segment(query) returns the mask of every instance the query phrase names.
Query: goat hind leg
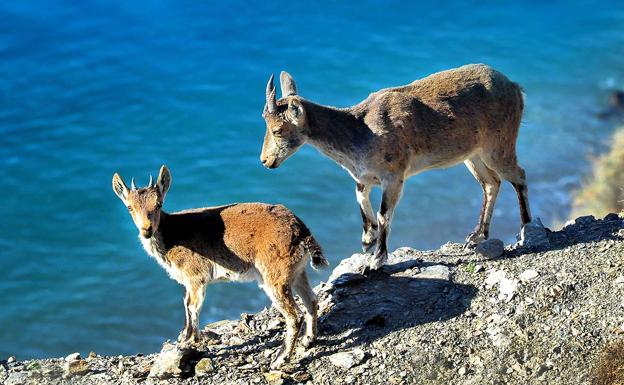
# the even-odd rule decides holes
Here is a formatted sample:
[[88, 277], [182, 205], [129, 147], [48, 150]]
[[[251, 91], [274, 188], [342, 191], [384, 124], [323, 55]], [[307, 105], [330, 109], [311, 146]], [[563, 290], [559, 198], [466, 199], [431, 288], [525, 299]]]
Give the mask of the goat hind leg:
[[317, 319], [318, 303], [317, 298], [310, 285], [305, 271], [303, 271], [295, 282], [295, 288], [303, 303], [305, 310], [305, 319], [306, 329], [305, 334], [302, 339], [302, 345], [307, 348], [311, 345], [316, 338], [317, 334]]
[[276, 358], [271, 364], [271, 368], [277, 369], [292, 358], [302, 322], [297, 310], [297, 306], [289, 286], [287, 285], [281, 285], [277, 287], [269, 288], [267, 284], [265, 288], [274, 305], [278, 310], [284, 316], [286, 324], [286, 335], [281, 348]]

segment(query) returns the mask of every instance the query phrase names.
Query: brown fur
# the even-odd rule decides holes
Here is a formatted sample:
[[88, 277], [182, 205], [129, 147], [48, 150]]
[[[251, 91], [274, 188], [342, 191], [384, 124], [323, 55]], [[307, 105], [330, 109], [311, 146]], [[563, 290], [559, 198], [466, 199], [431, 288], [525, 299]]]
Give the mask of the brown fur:
[[295, 289], [304, 301], [307, 329], [303, 345], [309, 345], [316, 336], [316, 298], [308, 283], [304, 265], [311, 254], [313, 267], [319, 267], [327, 264], [317, 243], [304, 223], [284, 206], [259, 203], [240, 203], [217, 207], [195, 209], [169, 214], [160, 210], [171, 179], [168, 170], [163, 166], [157, 184], [146, 188], [129, 190], [117, 173], [113, 179], [113, 189], [128, 207], [135, 223], [141, 232], [140, 237], [146, 249], [168, 272], [172, 277], [185, 287], [185, 327], [180, 335], [180, 342], [187, 343], [199, 339], [198, 318], [203, 302], [206, 285], [216, 280], [258, 280], [287, 321], [287, 336], [283, 350], [275, 362], [276, 367], [291, 357], [302, 321], [293, 294]]
[[[387, 88], [371, 94], [363, 101], [353, 107], [342, 109], [315, 104], [296, 95], [296, 87], [291, 76], [283, 71], [280, 77], [283, 93], [287, 96], [275, 102], [272, 78], [267, 87], [267, 104], [263, 115], [267, 126], [261, 157], [262, 164], [270, 168], [277, 167], [307, 141], [348, 170], [357, 183], [356, 193], [363, 217], [364, 228], [362, 242], [365, 250], [377, 241], [377, 248], [371, 268], [379, 268], [387, 256], [386, 240], [394, 209], [401, 196], [405, 179], [428, 169], [447, 167], [463, 161], [483, 188], [484, 200], [478, 225], [466, 241], [471, 245], [488, 237], [489, 223], [501, 180], [509, 180], [518, 193], [522, 223], [530, 222], [530, 216], [524, 170], [517, 165], [515, 146], [523, 110], [523, 100], [520, 87], [500, 73], [485, 65], [477, 64], [440, 72], [401, 87]], [[381, 207], [375, 219], [368, 196], [372, 185], [381, 185], [383, 190]]]

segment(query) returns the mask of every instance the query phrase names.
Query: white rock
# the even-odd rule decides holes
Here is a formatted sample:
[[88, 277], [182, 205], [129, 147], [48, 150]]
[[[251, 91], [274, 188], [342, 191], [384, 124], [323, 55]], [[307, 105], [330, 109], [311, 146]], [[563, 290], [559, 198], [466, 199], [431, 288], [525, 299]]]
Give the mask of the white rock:
[[81, 359], [81, 356], [79, 352], [74, 352], [76, 353], [72, 353], [66, 356], [65, 359], [66, 362], [73, 361]]
[[14, 356], [10, 356], [9, 358], [8, 356], [7, 363], [12, 363], [16, 362], [16, 357]]
[[355, 349], [351, 351], [335, 353], [329, 357], [330, 362], [334, 365], [340, 367], [344, 369], [349, 369], [363, 362], [365, 358], [365, 352], [361, 349]]
[[421, 270], [415, 277], [419, 278], [430, 279], [449, 280], [451, 274], [450, 270], [447, 266], [441, 265], [431, 265], [433, 266], [428, 266], [421, 269]]
[[516, 279], [512, 279], [502, 278], [499, 283], [499, 299], [505, 300], [506, 302], [510, 301], [513, 297], [517, 288], [519, 281]]
[[485, 283], [487, 287], [492, 287], [495, 285], [500, 282], [500, 280], [506, 277], [506, 272], [502, 270], [491, 270], [488, 275], [489, 276], [485, 279]]
[[150, 370], [148, 377], [154, 378], [165, 379], [180, 375], [181, 371], [180, 367], [183, 356], [183, 352], [174, 346], [170, 346], [163, 349], [156, 358]]
[[524, 282], [527, 282], [532, 280], [538, 277], [539, 275], [539, 273], [535, 270], [531, 269], [527, 269], [519, 275], [519, 279]]

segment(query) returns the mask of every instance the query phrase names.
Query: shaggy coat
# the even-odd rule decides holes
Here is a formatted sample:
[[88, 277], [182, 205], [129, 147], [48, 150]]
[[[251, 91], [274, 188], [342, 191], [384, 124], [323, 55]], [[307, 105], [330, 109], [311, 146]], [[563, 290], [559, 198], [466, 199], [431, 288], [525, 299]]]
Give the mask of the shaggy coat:
[[[523, 95], [520, 87], [499, 72], [483, 64], [474, 64], [433, 74], [404, 86], [383, 89], [371, 94], [359, 104], [343, 109], [319, 105], [299, 97], [294, 80], [288, 73], [282, 72], [280, 78], [283, 98], [276, 100], [272, 75], [267, 85], [265, 110], [263, 114], [267, 127], [260, 159], [267, 168], [276, 168], [305, 143], [309, 143], [344, 167], [356, 182], [356, 197], [360, 207], [363, 220], [362, 242], [364, 250], [369, 250], [376, 242], [377, 248], [369, 268], [377, 270], [387, 259], [387, 239], [394, 210], [401, 196], [405, 179], [428, 169], [447, 167], [463, 161], [482, 187], [484, 198], [478, 223], [474, 231], [467, 237], [467, 245], [471, 246], [488, 237], [490, 220], [502, 178], [510, 181], [517, 191], [522, 225], [530, 221], [530, 215], [524, 170], [518, 165], [515, 146], [523, 110]], [[370, 189], [376, 185], [382, 185], [382, 203], [375, 217], [369, 198]]]
[[163, 165], [156, 186], [150, 182], [149, 187], [138, 189], [133, 184], [130, 190], [117, 173], [113, 178], [113, 189], [127, 207], [140, 233], [139, 237], [146, 251], [166, 270], [170, 277], [185, 287], [184, 301], [186, 321], [179, 338], [182, 345], [196, 342], [200, 338], [199, 327], [199, 315], [204, 299], [206, 286], [213, 281], [257, 281], [286, 319], [287, 335], [283, 349], [274, 362], [274, 366], [278, 367], [292, 356], [302, 321], [293, 295], [296, 291], [301, 297], [304, 307], [306, 330], [302, 343], [306, 347], [316, 338], [317, 306], [316, 297], [309, 284], [304, 265], [310, 256], [313, 268], [328, 265], [319, 246], [304, 223], [284, 206], [259, 203], [240, 203], [223, 206], [188, 210], [169, 214], [161, 209], [171, 181], [169, 170]]

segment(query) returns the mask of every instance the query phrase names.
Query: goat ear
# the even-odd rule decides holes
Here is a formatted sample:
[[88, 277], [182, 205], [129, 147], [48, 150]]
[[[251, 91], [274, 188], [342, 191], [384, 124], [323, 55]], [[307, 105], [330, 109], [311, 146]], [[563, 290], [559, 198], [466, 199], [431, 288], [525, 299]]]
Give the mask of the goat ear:
[[171, 183], [171, 175], [169, 170], [166, 165], [162, 165], [160, 169], [159, 175], [156, 183], [160, 191], [163, 200], [165, 196], [170, 187]]
[[297, 90], [295, 82], [291, 75], [284, 71], [280, 72], [280, 82], [282, 97], [292, 96], [293, 95], [297, 95]]
[[294, 98], [288, 101], [288, 108], [286, 113], [289, 118], [294, 122], [292, 123], [298, 124], [298, 120], [303, 114], [303, 108], [302, 104], [296, 99]]
[[127, 186], [121, 177], [118, 173], [113, 174], [112, 185], [113, 190], [118, 197], [125, 203], [127, 199], [128, 192], [128, 188]]

